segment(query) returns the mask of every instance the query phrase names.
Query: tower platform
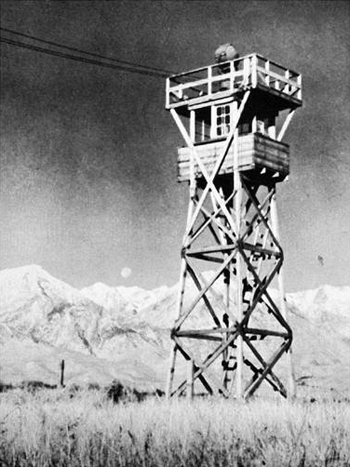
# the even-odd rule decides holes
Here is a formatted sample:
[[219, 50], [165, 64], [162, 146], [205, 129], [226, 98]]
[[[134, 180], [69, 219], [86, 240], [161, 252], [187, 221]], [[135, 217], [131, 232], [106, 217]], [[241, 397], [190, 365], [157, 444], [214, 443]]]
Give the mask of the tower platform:
[[192, 107], [207, 103], [211, 101], [232, 96], [248, 89], [254, 92], [256, 105], [262, 105], [278, 112], [285, 109], [293, 109], [302, 106], [302, 80], [301, 75], [257, 54], [251, 54], [238, 59], [193, 70], [169, 77], [166, 82], [166, 109], [177, 108], [178, 113], [185, 115], [189, 113]]
[[[257, 133], [252, 133], [238, 137], [238, 170], [247, 172], [258, 169], [263, 169], [270, 171], [276, 182], [285, 178], [289, 173], [289, 147], [286, 143], [279, 142], [267, 136]], [[198, 155], [209, 172], [213, 170], [216, 162], [224, 147], [226, 141], [212, 141], [196, 146]], [[190, 181], [190, 168], [191, 149], [187, 147], [178, 149], [178, 181]], [[220, 169], [219, 175], [233, 173], [234, 157], [234, 148], [230, 146], [228, 153]], [[198, 165], [198, 163], [194, 162], [194, 175], [197, 180], [204, 176]]]

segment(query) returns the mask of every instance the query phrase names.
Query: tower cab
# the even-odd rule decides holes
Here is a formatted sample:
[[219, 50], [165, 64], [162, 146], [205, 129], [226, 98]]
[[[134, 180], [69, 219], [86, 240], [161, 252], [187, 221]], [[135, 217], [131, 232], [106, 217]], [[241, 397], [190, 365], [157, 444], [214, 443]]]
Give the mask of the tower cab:
[[[249, 55], [239, 58], [231, 44], [226, 44], [217, 50], [217, 64], [172, 76], [166, 80], [166, 109], [176, 113], [188, 129], [188, 134], [191, 142], [209, 174], [214, 167], [217, 159], [225, 148], [228, 139], [232, 136], [237, 139], [238, 151], [238, 166], [240, 171], [263, 172], [282, 180], [289, 174], [289, 146], [281, 141], [295, 109], [302, 105], [301, 75], [291, 70], [287, 69], [256, 54]], [[192, 147], [188, 146], [178, 149], [178, 181], [190, 181], [190, 162]], [[219, 175], [233, 173], [234, 153], [234, 145], [230, 143], [227, 156], [220, 169]], [[237, 123], [238, 108], [243, 97], [249, 90], [249, 96]], [[197, 164], [194, 162], [194, 176], [200, 179], [203, 175]]]

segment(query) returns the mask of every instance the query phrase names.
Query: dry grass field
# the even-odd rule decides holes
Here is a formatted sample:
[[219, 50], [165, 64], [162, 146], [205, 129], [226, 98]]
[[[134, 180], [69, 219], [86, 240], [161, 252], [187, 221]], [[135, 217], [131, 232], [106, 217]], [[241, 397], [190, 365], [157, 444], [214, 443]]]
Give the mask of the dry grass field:
[[220, 399], [197, 399], [190, 403], [185, 400], [164, 401], [154, 397], [141, 402], [124, 400], [115, 405], [101, 390], [90, 391], [42, 390], [34, 392], [23, 390], [12, 390], [1, 394], [0, 411], [0, 465], [5, 466], [39, 467], [44, 466], [94, 467], [131, 466], [158, 467], [225, 466], [229, 467], [270, 466], [350, 466], [350, 403], [324, 401], [315, 403], [257, 400], [245, 403]]

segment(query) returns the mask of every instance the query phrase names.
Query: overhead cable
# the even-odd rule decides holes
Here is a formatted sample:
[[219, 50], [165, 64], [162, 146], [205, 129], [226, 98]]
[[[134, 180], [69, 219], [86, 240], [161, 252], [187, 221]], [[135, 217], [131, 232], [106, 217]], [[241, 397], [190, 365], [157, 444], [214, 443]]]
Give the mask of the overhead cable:
[[0, 41], [10, 45], [12, 45], [34, 51], [62, 58], [64, 58], [80, 62], [91, 64], [98, 66], [126, 71], [134, 73], [156, 77], [160, 77], [164, 78], [168, 77], [168, 73], [164, 72], [161, 72], [149, 69], [144, 69], [137, 65], [131, 66], [123, 64], [111, 63], [96, 60], [89, 58], [67, 53], [25, 43], [25, 42], [18, 41], [7, 38], [1, 37]]
[[157, 72], [168, 75], [171, 74], [175, 74], [174, 72], [155, 67], [150, 66], [146, 65], [142, 65], [112, 57], [106, 56], [93, 52], [86, 51], [81, 49], [65, 45], [52, 41], [45, 40], [32, 35], [26, 34], [6, 28], [0, 26], [0, 30], [5, 32], [26, 38], [49, 45], [60, 48], [75, 52], [110, 61], [124, 65], [136, 68], [141, 68], [152, 71]]

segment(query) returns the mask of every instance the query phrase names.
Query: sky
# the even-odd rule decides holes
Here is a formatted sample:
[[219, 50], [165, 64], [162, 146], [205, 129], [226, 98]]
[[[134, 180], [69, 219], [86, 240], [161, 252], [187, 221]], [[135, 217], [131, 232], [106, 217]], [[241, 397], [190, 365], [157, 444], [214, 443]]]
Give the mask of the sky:
[[[165, 109], [165, 79], [158, 77], [140, 75], [51, 56], [1, 43], [0, 269], [39, 264], [51, 274], [79, 288], [101, 281], [109, 285], [136, 285], [148, 289], [176, 283], [179, 275], [181, 242], [184, 231], [188, 199], [188, 185], [177, 183], [176, 154], [183, 141], [170, 115]], [[285, 254], [284, 272], [287, 291], [303, 290], [329, 284], [337, 286], [350, 285], [350, 2], [312, 0], [148, 1], [51, 1], [15, 1], [1, 0], [1, 27], [99, 54], [176, 72], [185, 71], [213, 63], [215, 49], [222, 43], [232, 42], [241, 55], [256, 53], [302, 73], [304, 105], [296, 113], [283, 140], [291, 145], [291, 173], [289, 179], [278, 186], [278, 205], [282, 244]]]

